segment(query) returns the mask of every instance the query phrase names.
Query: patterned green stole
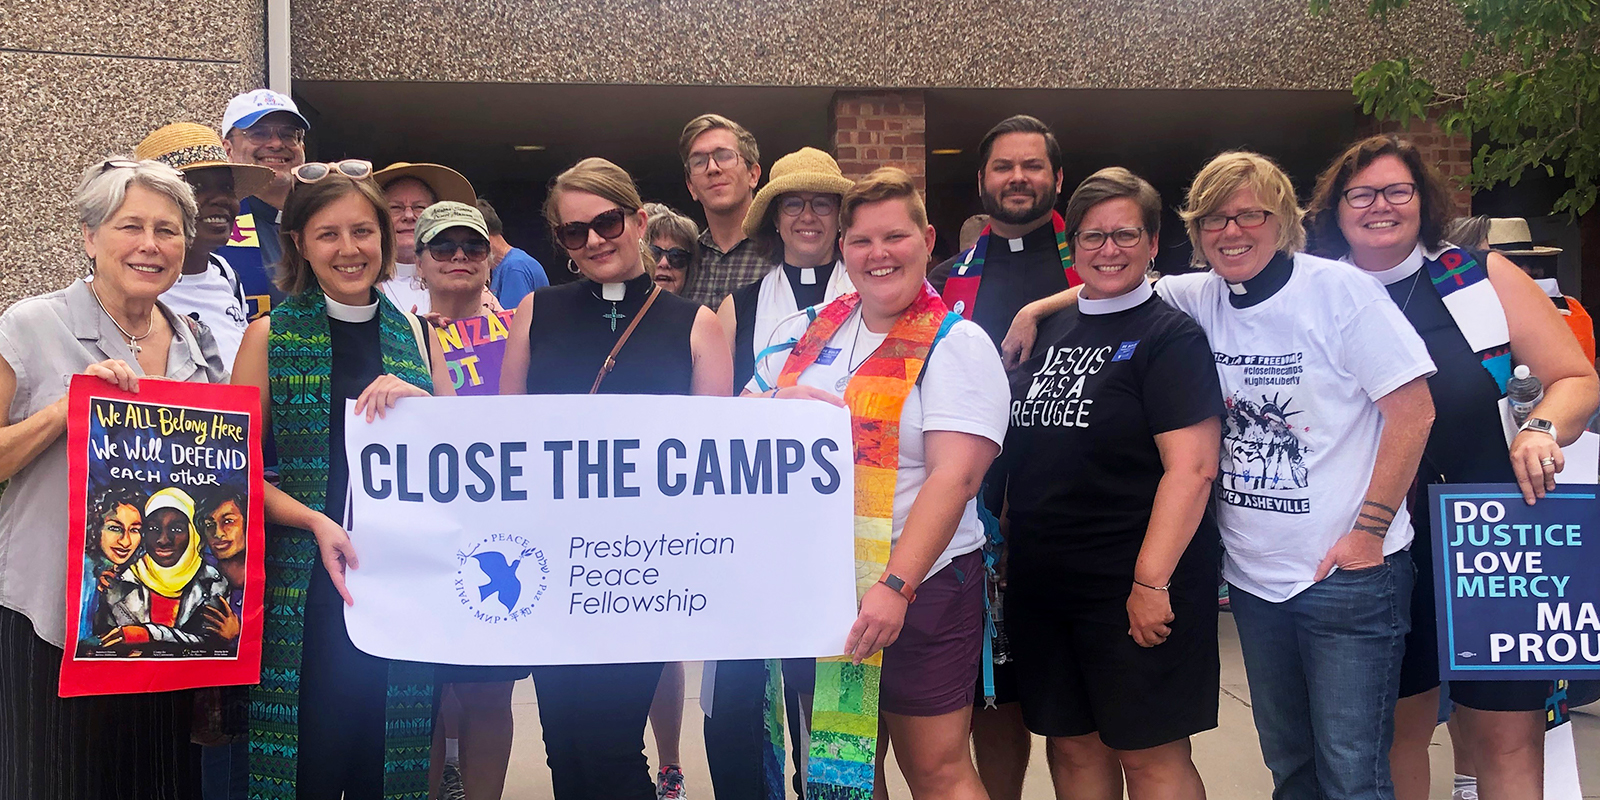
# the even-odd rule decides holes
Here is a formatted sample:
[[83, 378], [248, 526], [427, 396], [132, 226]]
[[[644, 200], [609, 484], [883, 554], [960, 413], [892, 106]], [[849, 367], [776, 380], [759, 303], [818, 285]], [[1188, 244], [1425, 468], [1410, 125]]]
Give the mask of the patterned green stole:
[[[267, 578], [261, 682], [250, 689], [250, 797], [254, 800], [291, 800], [295, 799], [299, 739], [298, 716], [304, 615], [310, 577], [320, 555], [313, 534], [304, 530], [269, 524], [265, 558]], [[279, 462], [280, 488], [313, 510], [325, 510], [329, 463], [329, 418], [331, 403], [331, 342], [324, 295], [315, 288], [272, 309], [268, 351], [269, 388], [272, 407], [272, 429]], [[385, 734], [386, 741], [384, 795], [387, 800], [427, 800], [433, 707], [433, 666], [397, 661], [389, 663]], [[384, 371], [431, 392], [432, 382], [408, 317], [379, 294], [380, 338]]]

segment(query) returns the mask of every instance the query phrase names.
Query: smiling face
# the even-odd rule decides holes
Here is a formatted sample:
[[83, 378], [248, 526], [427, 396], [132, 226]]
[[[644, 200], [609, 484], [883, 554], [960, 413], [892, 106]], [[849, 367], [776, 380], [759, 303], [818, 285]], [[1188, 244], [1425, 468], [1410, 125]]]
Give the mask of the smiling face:
[[[487, 253], [488, 241], [471, 229], [463, 227], [453, 227], [440, 232], [418, 255], [418, 269], [430, 292], [436, 292], [448, 295], [477, 295], [488, 281], [490, 269]], [[446, 242], [457, 245], [450, 256], [444, 260], [436, 259], [431, 252], [431, 244]], [[469, 259], [462, 244], [478, 244], [484, 248], [485, 256], [476, 260]]]
[[182, 211], [170, 198], [131, 182], [127, 187], [122, 205], [96, 229], [83, 231], [85, 251], [95, 262], [94, 277], [102, 300], [123, 297], [153, 300], [172, 286], [180, 275], [186, 246]]
[[[686, 183], [690, 193], [709, 213], [727, 213], [747, 206], [753, 200], [755, 187], [759, 179], [760, 168], [748, 163], [741, 157], [725, 168], [714, 157], [708, 159], [706, 171], [700, 173], [690, 170]], [[739, 152], [738, 141], [734, 133], [726, 128], [713, 128], [697, 137], [690, 149], [690, 160], [700, 156], [709, 157], [717, 151], [725, 149]]]
[[[585, 278], [599, 283], [622, 282], [637, 276], [643, 272], [640, 248], [647, 216], [641, 211], [625, 215], [624, 231], [613, 239], [606, 239], [591, 229], [583, 247], [565, 250]], [[600, 196], [579, 190], [569, 189], [559, 193], [557, 200], [557, 211], [561, 225], [575, 222], [586, 223], [591, 221], [599, 214], [619, 208], [615, 203]]]
[[219, 560], [230, 560], [243, 556], [245, 548], [245, 516], [234, 500], [228, 500], [211, 512], [203, 521], [205, 543]]
[[[1074, 236], [1073, 256], [1077, 271], [1084, 283], [1083, 297], [1090, 299], [1104, 299], [1120, 296], [1135, 288], [1145, 277], [1145, 270], [1155, 256], [1157, 245], [1155, 237], [1147, 233], [1141, 233], [1137, 243], [1127, 247], [1118, 245], [1111, 234], [1117, 230], [1143, 228], [1143, 212], [1134, 198], [1119, 197], [1096, 204], [1085, 213]], [[1082, 245], [1081, 234], [1095, 231], [1105, 236], [1105, 241], [1097, 250], [1087, 250]]]
[[[838, 211], [841, 198], [837, 195], [808, 192], [794, 192], [781, 195], [772, 201], [775, 207], [774, 220], [780, 237], [784, 245], [784, 261], [792, 266], [811, 267], [821, 266], [832, 261], [838, 237]], [[802, 210], [798, 215], [790, 216], [785, 209], [786, 204], [797, 206]], [[828, 211], [826, 215], [817, 213], [812, 202], [819, 201]]]
[[232, 232], [233, 218], [238, 206], [232, 170], [225, 167], [210, 167], [184, 172], [184, 178], [194, 191], [199, 211], [195, 238], [191, 246], [195, 250], [209, 253], [226, 244]]
[[173, 567], [180, 561], [189, 546], [190, 520], [181, 511], [171, 508], [159, 508], [150, 514], [146, 522], [144, 530], [146, 549], [152, 561], [162, 567]]
[[1420, 237], [1422, 202], [1415, 196], [1407, 203], [1393, 204], [1381, 193], [1383, 188], [1399, 183], [1416, 183], [1416, 177], [1397, 155], [1382, 155], [1352, 176], [1344, 189], [1368, 188], [1377, 192], [1371, 205], [1365, 208], [1354, 208], [1341, 196], [1337, 206], [1339, 228], [1349, 244], [1357, 262], [1363, 261], [1361, 254], [1411, 249]]
[[414, 178], [402, 178], [388, 184], [384, 189], [389, 215], [395, 229], [398, 258], [415, 258], [415, 230], [418, 219], [424, 210], [436, 201], [435, 195], [424, 182]]
[[133, 506], [124, 504], [116, 506], [103, 520], [99, 532], [99, 543], [100, 551], [111, 564], [119, 567], [129, 562], [141, 544], [142, 530], [141, 510]]
[[[1201, 248], [1207, 262], [1215, 272], [1229, 282], [1241, 283], [1259, 274], [1275, 255], [1281, 222], [1277, 216], [1269, 214], [1264, 224], [1251, 228], [1241, 228], [1236, 221], [1231, 221], [1220, 231], [1200, 231]], [[1221, 207], [1213, 211], [1212, 215], [1233, 216], [1250, 211], [1268, 210], [1251, 187], [1245, 186], [1233, 192]]]
[[987, 159], [978, 176], [981, 199], [985, 210], [993, 218], [1007, 224], [1020, 225], [1039, 219], [1054, 208], [1062, 183], [1062, 174], [1052, 170], [1046, 140], [1043, 134], [1028, 132], [1016, 132], [999, 135], [993, 142]]
[[[292, 180], [291, 173], [294, 168], [305, 162], [304, 130], [296, 116], [288, 112], [276, 111], [266, 115], [251, 126], [250, 130], [273, 134], [260, 144], [254, 143], [246, 133], [237, 129], [230, 131], [224, 141], [225, 150], [233, 162], [268, 167], [277, 173], [276, 185], [287, 185]], [[278, 135], [292, 130], [300, 130], [299, 136], [288, 136]]]
[[912, 217], [908, 201], [899, 197], [856, 206], [850, 227], [844, 232], [843, 255], [848, 275], [861, 296], [864, 317], [870, 325], [873, 321], [898, 317], [917, 297], [924, 283], [928, 259], [935, 240], [933, 226], [919, 226]]
[[682, 290], [686, 275], [686, 270], [673, 267], [669, 262], [667, 252], [677, 248], [686, 249], [683, 244], [674, 240], [668, 236], [663, 235], [657, 237], [650, 244], [662, 252], [662, 256], [655, 262], [653, 279], [662, 290], [670, 293], [677, 294]]
[[360, 193], [352, 191], [331, 202], [309, 218], [303, 232], [292, 232], [291, 236], [324, 292], [333, 300], [352, 305], [364, 305], [370, 302], [370, 292], [383, 265], [381, 229], [375, 207]]

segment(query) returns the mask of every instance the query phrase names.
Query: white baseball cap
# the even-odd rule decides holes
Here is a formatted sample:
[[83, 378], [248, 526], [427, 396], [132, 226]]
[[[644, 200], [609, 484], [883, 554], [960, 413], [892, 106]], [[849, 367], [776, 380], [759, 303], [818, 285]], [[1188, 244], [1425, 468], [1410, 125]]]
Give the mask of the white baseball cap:
[[235, 128], [248, 128], [266, 115], [275, 112], [286, 112], [294, 115], [303, 127], [310, 129], [310, 124], [300, 112], [292, 99], [280, 93], [267, 89], [260, 89], [235, 96], [228, 104], [221, 125], [221, 133], [225, 136]]

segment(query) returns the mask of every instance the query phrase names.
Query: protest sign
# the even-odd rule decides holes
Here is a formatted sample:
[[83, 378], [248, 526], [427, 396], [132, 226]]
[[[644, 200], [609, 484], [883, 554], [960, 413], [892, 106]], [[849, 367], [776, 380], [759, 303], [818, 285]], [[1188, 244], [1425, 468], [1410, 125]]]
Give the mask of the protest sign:
[[1446, 680], [1516, 680], [1600, 677], [1600, 583], [1591, 578], [1600, 572], [1600, 520], [1595, 485], [1564, 485], [1529, 507], [1514, 484], [1445, 484], [1430, 486], [1436, 559], [1435, 574], [1441, 673]]
[[144, 378], [137, 393], [127, 393], [96, 377], [77, 374], [72, 380], [68, 404], [69, 526], [67, 533], [67, 636], [59, 687], [61, 696], [142, 692], [255, 683], [259, 680], [264, 572], [263, 497], [259, 392], [253, 387], [217, 386]]
[[574, 395], [403, 399], [381, 420], [347, 427], [352, 538], [360, 568], [346, 573], [355, 604], [345, 609], [348, 631], [357, 648], [386, 658], [464, 664], [536, 665], [797, 657], [839, 654], [856, 616], [852, 449], [847, 411], [814, 401], [669, 396]]

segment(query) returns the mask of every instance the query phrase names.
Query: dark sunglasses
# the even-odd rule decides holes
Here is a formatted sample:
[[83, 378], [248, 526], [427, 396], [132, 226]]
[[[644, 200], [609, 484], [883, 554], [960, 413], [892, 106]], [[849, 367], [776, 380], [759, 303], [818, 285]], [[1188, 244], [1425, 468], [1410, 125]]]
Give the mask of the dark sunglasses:
[[675, 247], [668, 249], [663, 249], [654, 245], [649, 245], [649, 251], [658, 263], [664, 256], [669, 268], [680, 271], [686, 270], [690, 265], [694, 256], [692, 252], [683, 248]]
[[476, 262], [486, 259], [490, 252], [490, 244], [484, 241], [474, 241], [458, 242], [439, 238], [424, 246], [434, 260], [443, 262], [453, 258], [458, 249], [463, 252], [468, 260]]
[[616, 208], [596, 215], [588, 222], [570, 222], [557, 227], [555, 232], [559, 242], [566, 250], [580, 250], [586, 245], [591, 229], [604, 240], [614, 239], [621, 235], [625, 227], [627, 216], [633, 209]]
[[336, 162], [307, 162], [293, 169], [292, 174], [297, 181], [308, 184], [316, 183], [336, 174], [349, 178], [358, 180], [372, 176], [374, 166], [369, 161], [357, 159], [347, 159]]

